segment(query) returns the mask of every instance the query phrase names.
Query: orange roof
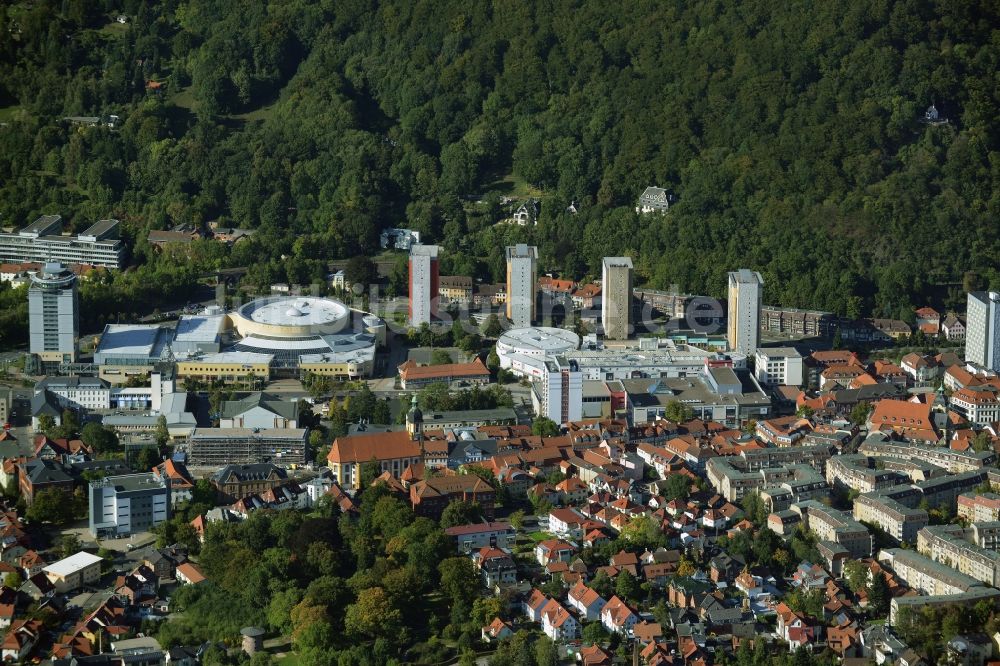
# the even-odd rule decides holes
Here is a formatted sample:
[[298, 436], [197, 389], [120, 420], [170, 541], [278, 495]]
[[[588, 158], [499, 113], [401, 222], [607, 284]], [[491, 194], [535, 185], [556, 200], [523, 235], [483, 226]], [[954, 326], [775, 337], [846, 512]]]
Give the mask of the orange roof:
[[478, 357], [472, 363], [457, 363], [421, 366], [409, 359], [398, 367], [399, 373], [403, 381], [422, 380], [450, 377], [470, 377], [489, 376], [489, 371]]
[[585, 607], [589, 607], [601, 598], [599, 594], [580, 580], [568, 593], [570, 597]]
[[176, 567], [177, 572], [182, 574], [186, 578], [193, 584], [196, 584], [205, 581], [207, 579], [198, 567], [189, 562], [185, 562]]
[[896, 429], [934, 431], [931, 415], [931, 405], [923, 403], [915, 403], [907, 401], [884, 399], [877, 402], [871, 415], [869, 421], [875, 429], [889, 428]]
[[591, 298], [595, 297], [601, 293], [601, 286], [594, 284], [586, 284], [578, 288], [572, 295], [581, 298]]
[[419, 442], [415, 441], [407, 431], [394, 431], [393, 432], [356, 434], [339, 437], [335, 440], [328, 455], [328, 461], [335, 464], [354, 463], [364, 463], [374, 458], [380, 461], [407, 458], [420, 458], [421, 454]]
[[543, 276], [538, 278], [538, 285], [539, 289], [558, 292], [571, 293], [574, 287], [574, 282], [571, 280], [562, 280]]

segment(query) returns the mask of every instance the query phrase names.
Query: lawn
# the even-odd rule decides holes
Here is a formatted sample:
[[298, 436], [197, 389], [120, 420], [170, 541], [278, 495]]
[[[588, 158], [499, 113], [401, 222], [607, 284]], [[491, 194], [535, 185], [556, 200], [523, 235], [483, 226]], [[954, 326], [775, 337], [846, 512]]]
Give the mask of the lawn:
[[556, 538], [551, 533], [542, 531], [539, 531], [528, 534], [529, 539], [535, 542], [539, 542], [547, 539], [551, 539]]
[[276, 666], [298, 666], [299, 662], [299, 656], [293, 652], [287, 652], [282, 656], [275, 661]]

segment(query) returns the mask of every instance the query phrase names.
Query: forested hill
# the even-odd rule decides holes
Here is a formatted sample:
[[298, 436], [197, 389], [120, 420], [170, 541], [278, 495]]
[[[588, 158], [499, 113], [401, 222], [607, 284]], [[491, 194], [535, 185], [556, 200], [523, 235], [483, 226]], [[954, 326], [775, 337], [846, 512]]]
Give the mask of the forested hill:
[[[962, 282], [1000, 285], [996, 259], [1000, 254], [1000, 5], [990, 0], [669, 2], [401, 0], [258, 1], [26, 0], [0, 7], [0, 122], [0, 224], [17, 226], [39, 212], [60, 212], [77, 226], [112, 213], [128, 223], [138, 261], [154, 262], [144, 240], [145, 229], [212, 221], [261, 230], [229, 255], [212, 248], [198, 250], [194, 265], [253, 265], [250, 279], [304, 281], [322, 274], [325, 260], [375, 251], [380, 228], [408, 225], [445, 246], [446, 269], [495, 280], [500, 270], [499, 246], [520, 239], [540, 245], [543, 269], [574, 277], [597, 273], [602, 255], [631, 254], [644, 282], [721, 295], [727, 270], [746, 265], [764, 273], [768, 301], [851, 314], [897, 315], [926, 299], [944, 306], [957, 299]], [[540, 195], [543, 205], [537, 229], [492, 226], [503, 215], [496, 194]], [[666, 187], [678, 200], [665, 217], [639, 217], [633, 210], [637, 196], [650, 184]], [[63, 116], [120, 114], [121, 129], [81, 128], [59, 121]], [[949, 122], [933, 125], [921, 121], [932, 102]], [[460, 196], [491, 192], [487, 205], [476, 206]], [[581, 213], [563, 212], [572, 200]]]

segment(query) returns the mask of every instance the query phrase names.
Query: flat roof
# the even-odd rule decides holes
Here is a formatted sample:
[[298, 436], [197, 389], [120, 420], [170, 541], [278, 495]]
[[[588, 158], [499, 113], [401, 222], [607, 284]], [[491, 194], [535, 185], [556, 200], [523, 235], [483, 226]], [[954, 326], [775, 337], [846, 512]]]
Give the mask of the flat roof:
[[179, 342], [213, 342], [219, 337], [225, 321], [226, 315], [220, 314], [216, 315], [183, 315], [178, 321], [175, 334], [175, 340]]
[[93, 483], [100, 484], [104, 483], [114, 486], [117, 492], [131, 492], [143, 490], [148, 490], [163, 489], [165, 486], [164, 482], [156, 477], [153, 473], [140, 473], [106, 477]]
[[56, 228], [61, 229], [61, 215], [42, 215], [19, 231], [23, 234], [40, 235], [50, 234]]
[[545, 353], [561, 353], [579, 348], [581, 337], [572, 331], [554, 327], [525, 327], [510, 329], [501, 335], [498, 342], [523, 351], [537, 351]]
[[264, 429], [242, 428], [195, 428], [191, 435], [191, 439], [236, 438], [251, 438], [255, 437], [273, 439], [303, 440], [307, 429]]
[[631, 257], [603, 257], [603, 264], [608, 267], [616, 267], [633, 268], [633, 265]]
[[759, 272], [753, 271], [749, 269], [739, 269], [739, 270], [728, 273], [730, 281], [742, 284], [758, 284], [763, 285], [763, 280]]
[[432, 258], [437, 258], [439, 249], [437, 245], [431, 245], [415, 244], [411, 246], [410, 252], [411, 256], [426, 256]]
[[154, 349], [163, 329], [158, 325], [131, 325], [107, 324], [94, 354], [106, 354], [140, 356], [149, 356], [153, 354]]
[[801, 354], [793, 347], [769, 347], [763, 348], [757, 348], [757, 353], [762, 355], [778, 357], [779, 356], [790, 358], [802, 358]]
[[512, 408], [502, 407], [501, 408], [473, 410], [423, 412], [423, 418], [426, 425], [429, 422], [471, 421], [482, 420], [516, 420], [517, 416], [516, 412]]
[[43, 568], [44, 572], [57, 576], [64, 577], [70, 575], [104, 560], [102, 558], [85, 551], [81, 551], [73, 555], [53, 563]]
[[513, 246], [507, 246], [505, 250], [506, 256], [508, 259], [515, 258], [537, 258], [537, 247], [535, 246], [524, 244], [517, 244]]
[[270, 363], [273, 359], [273, 355], [268, 354], [244, 351], [229, 351], [188, 357], [183, 359], [177, 359], [181, 362], [197, 362], [209, 364], [221, 364], [232, 363], [251, 364]]
[[104, 219], [96, 222], [78, 236], [82, 236], [93, 237], [100, 240], [110, 233], [116, 231], [120, 222], [116, 219]]
[[330, 324], [347, 317], [349, 313], [348, 308], [342, 303], [334, 299], [305, 296], [294, 297], [258, 299], [240, 308], [239, 315], [258, 323], [282, 326], [306, 326]]

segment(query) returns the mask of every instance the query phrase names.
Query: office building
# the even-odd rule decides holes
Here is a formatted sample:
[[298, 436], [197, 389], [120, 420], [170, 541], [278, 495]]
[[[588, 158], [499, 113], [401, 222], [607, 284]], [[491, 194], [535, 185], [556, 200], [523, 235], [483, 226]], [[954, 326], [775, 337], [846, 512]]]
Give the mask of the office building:
[[760, 345], [761, 304], [763, 281], [761, 275], [757, 272], [746, 269], [728, 273], [728, 343], [730, 349], [746, 356], [752, 356]]
[[759, 383], [768, 386], [782, 385], [791, 386], [801, 386], [805, 382], [803, 360], [801, 354], [793, 348], [786, 347], [778, 348], [760, 348], [755, 351], [755, 375]]
[[0, 262], [13, 264], [59, 262], [66, 264], [79, 264], [114, 269], [123, 268], [125, 261], [125, 247], [119, 236], [119, 221], [111, 219], [98, 221], [80, 234], [75, 236], [62, 236], [62, 218], [58, 215], [43, 215], [29, 225], [14, 233], [0, 233]]
[[306, 430], [297, 428], [259, 428], [231, 427], [229, 428], [197, 428], [192, 432], [189, 442], [189, 463], [194, 465], [219, 466], [230, 464], [251, 464], [269, 462], [285, 466], [305, 463]]
[[530, 327], [535, 317], [537, 289], [537, 247], [524, 244], [506, 247], [506, 276], [507, 296], [506, 311], [507, 317], [515, 328]]
[[1000, 292], [969, 292], [967, 299], [967, 309], [965, 341], [965, 361], [996, 371], [1000, 371]]
[[169, 519], [171, 502], [170, 478], [152, 473], [144, 473], [105, 477], [89, 484], [89, 532], [95, 538], [117, 538], [145, 531]]
[[437, 309], [439, 294], [438, 246], [415, 244], [410, 248], [409, 267], [409, 290], [408, 311], [411, 326], [418, 327], [424, 323], [430, 323], [437, 315]]
[[29, 351], [39, 357], [42, 362], [59, 363], [72, 363], [76, 361], [79, 332], [79, 306], [76, 276], [59, 263], [46, 263], [42, 269], [31, 276], [28, 299], [30, 342]]
[[632, 260], [628, 257], [605, 257], [602, 266], [601, 320], [605, 338], [616, 340], [626, 340], [632, 333]]

